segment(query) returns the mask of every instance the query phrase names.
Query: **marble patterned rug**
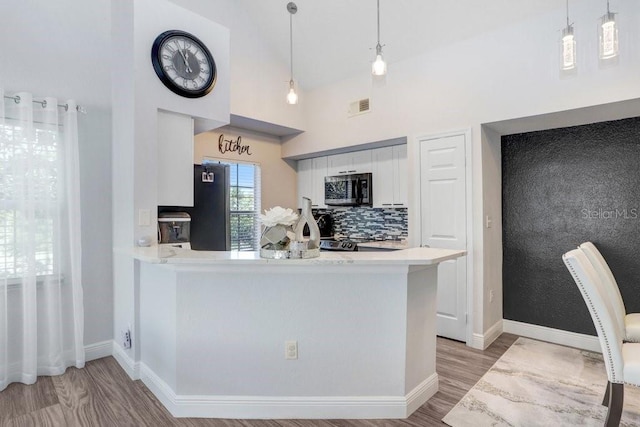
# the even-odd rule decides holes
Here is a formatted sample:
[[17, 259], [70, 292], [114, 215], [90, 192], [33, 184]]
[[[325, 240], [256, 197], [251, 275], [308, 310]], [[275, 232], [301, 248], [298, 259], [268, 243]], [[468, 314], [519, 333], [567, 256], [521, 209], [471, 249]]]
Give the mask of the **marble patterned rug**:
[[[482, 426], [603, 426], [607, 410], [601, 403], [607, 379], [604, 363], [600, 354], [520, 337], [449, 413], [442, 420], [451, 427]], [[624, 410], [620, 426], [640, 426], [640, 388], [625, 385]]]

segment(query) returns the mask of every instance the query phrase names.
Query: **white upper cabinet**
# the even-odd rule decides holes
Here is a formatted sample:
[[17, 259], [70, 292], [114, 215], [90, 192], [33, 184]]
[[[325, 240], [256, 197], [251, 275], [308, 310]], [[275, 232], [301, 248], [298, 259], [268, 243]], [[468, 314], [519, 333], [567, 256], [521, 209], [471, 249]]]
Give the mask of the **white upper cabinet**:
[[328, 156], [328, 175], [330, 176], [346, 174], [363, 173], [372, 172], [372, 163], [371, 150], [364, 150], [359, 151]]
[[394, 189], [394, 199], [393, 204], [397, 207], [408, 207], [408, 172], [407, 149], [407, 144], [402, 145], [397, 145], [392, 147], [393, 151]]
[[327, 174], [327, 156], [309, 159], [299, 160], [297, 164], [298, 180], [298, 207], [302, 208], [302, 197], [306, 197], [311, 199], [313, 208], [325, 208], [324, 199], [324, 179]]
[[313, 158], [313, 188], [311, 200], [312, 200], [312, 207], [326, 208], [324, 201], [324, 180], [328, 173], [328, 160], [327, 156]]
[[371, 150], [372, 154], [373, 176], [373, 207], [407, 207], [408, 194], [407, 191], [407, 145], [399, 145]]
[[194, 205], [194, 123], [191, 117], [180, 114], [158, 111], [158, 155], [158, 170], [157, 174], [158, 194], [158, 206], [181, 206], [188, 207]]
[[393, 174], [393, 147], [384, 147], [372, 150], [372, 159], [373, 169], [372, 173], [373, 207], [393, 207], [393, 191], [394, 187]]
[[313, 169], [312, 171], [313, 163], [313, 159], [304, 159], [297, 161], [298, 195], [297, 202], [299, 208], [302, 208], [302, 198], [305, 197], [312, 198], [313, 194]]

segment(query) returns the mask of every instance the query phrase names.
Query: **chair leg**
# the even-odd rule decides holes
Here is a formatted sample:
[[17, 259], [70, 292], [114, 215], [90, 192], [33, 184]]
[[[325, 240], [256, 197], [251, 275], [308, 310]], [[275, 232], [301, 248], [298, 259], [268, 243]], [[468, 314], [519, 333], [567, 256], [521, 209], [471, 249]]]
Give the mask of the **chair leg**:
[[607, 427], [615, 427], [619, 426], [620, 421], [623, 407], [624, 395], [624, 384], [611, 383], [609, 389], [609, 400], [607, 418], [606, 416], [605, 425]]
[[611, 385], [611, 382], [607, 382], [607, 383], [604, 396], [603, 398], [602, 405], [608, 407], [609, 401], [609, 397]]

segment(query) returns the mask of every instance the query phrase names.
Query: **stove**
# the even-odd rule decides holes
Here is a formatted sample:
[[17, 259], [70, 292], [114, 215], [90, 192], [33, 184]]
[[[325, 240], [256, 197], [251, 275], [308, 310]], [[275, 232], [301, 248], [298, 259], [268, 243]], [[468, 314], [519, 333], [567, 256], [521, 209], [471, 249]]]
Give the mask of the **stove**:
[[339, 241], [335, 240], [320, 240], [320, 249], [326, 251], [358, 251], [358, 247], [356, 242], [349, 240], [343, 240]]

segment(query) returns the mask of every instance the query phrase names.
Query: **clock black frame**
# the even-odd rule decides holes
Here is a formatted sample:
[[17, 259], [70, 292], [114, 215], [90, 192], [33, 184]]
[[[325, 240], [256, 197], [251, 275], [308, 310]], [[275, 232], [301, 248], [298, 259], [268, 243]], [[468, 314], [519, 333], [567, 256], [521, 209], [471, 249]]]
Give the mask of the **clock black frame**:
[[[187, 32], [179, 30], [169, 30], [158, 35], [154, 41], [151, 51], [151, 59], [155, 73], [166, 87], [178, 95], [189, 98], [197, 98], [202, 97], [211, 92], [215, 85], [217, 80], [217, 70], [215, 61], [209, 50], [203, 42], [195, 36]], [[180, 36], [188, 39], [202, 51], [209, 63], [211, 71], [209, 76], [204, 86], [200, 89], [196, 91], [192, 90], [188, 90], [177, 84], [166, 74], [161, 62], [161, 49], [166, 40], [175, 36]]]

